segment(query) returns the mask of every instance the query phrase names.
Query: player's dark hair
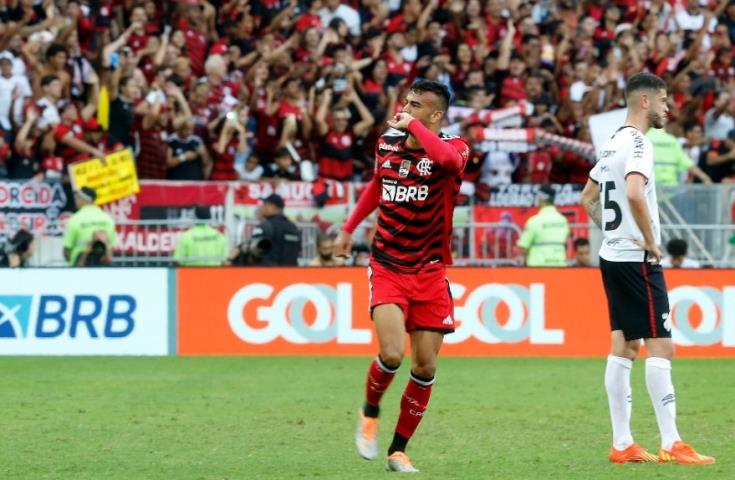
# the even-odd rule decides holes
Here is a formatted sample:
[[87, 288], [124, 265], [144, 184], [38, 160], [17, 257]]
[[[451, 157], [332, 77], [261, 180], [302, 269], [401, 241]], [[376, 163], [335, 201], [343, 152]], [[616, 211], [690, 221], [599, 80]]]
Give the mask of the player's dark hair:
[[663, 79], [662, 79], [656, 75], [646, 72], [642, 72], [632, 76], [629, 78], [625, 88], [625, 98], [627, 102], [630, 99], [632, 94], [641, 91], [657, 91], [662, 89], [666, 89], [666, 84]]
[[575, 251], [577, 251], [580, 247], [589, 246], [590, 244], [589, 240], [585, 237], [580, 237], [575, 239], [573, 243]]
[[439, 109], [446, 112], [448, 108], [451, 96], [449, 89], [446, 85], [438, 81], [421, 79], [414, 82], [410, 88], [410, 91], [418, 93], [430, 92], [435, 94], [440, 100]]
[[688, 243], [685, 241], [687, 240], [675, 238], [670, 240], [666, 245], [666, 249], [669, 255], [673, 257], [684, 256], [687, 254], [688, 248]]

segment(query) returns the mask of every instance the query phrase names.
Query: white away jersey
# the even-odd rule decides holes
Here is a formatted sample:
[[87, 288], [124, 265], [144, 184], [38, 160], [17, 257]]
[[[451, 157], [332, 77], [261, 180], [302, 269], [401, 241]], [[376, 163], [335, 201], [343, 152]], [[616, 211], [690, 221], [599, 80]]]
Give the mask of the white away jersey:
[[643, 240], [643, 236], [634, 219], [626, 194], [626, 176], [634, 171], [646, 176], [645, 196], [654, 237], [660, 245], [660, 225], [653, 166], [653, 147], [649, 139], [636, 128], [627, 126], [621, 128], [603, 144], [598, 156], [599, 160], [590, 173], [590, 178], [600, 185], [600, 200], [602, 208], [602, 226], [604, 238], [599, 254], [604, 260], [624, 262], [643, 262], [645, 257], [643, 249], [634, 244], [632, 240]]

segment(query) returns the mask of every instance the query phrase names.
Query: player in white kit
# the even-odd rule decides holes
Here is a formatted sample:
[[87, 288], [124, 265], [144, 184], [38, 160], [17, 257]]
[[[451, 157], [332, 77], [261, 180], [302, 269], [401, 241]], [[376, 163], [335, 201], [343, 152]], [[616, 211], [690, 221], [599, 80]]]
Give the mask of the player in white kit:
[[[639, 73], [629, 78], [625, 91], [628, 110], [626, 121], [601, 148], [598, 160], [582, 193], [582, 202], [590, 217], [602, 229], [604, 238], [600, 251], [600, 267], [607, 298], [611, 329], [611, 350], [604, 373], [613, 431], [613, 444], [609, 458], [614, 463], [637, 462], [695, 464], [713, 463], [716, 459], [699, 454], [679, 437], [676, 422], [675, 394], [671, 379], [671, 361], [674, 349], [671, 337], [671, 324], [667, 291], [661, 266], [660, 229], [653, 164], [653, 146], [645, 135], [649, 127], [663, 128], [668, 111], [666, 85], [662, 79], [650, 73]], [[661, 436], [661, 448], [658, 455], [651, 454], [634, 442], [630, 428], [632, 402], [630, 380], [632, 365], [639, 352], [642, 338], [649, 353], [645, 363], [646, 384], [655, 412]]]

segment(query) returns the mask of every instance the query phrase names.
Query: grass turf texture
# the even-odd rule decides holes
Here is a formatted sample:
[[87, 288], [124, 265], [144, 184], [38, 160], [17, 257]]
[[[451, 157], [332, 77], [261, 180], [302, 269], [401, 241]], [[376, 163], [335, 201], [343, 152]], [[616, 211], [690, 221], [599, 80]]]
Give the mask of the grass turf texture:
[[[350, 479], [395, 478], [383, 470], [383, 458], [370, 463], [358, 457], [352, 445], [368, 358], [170, 358], [0, 358], [0, 479], [284, 479], [315, 478]], [[673, 372], [677, 391], [680, 429], [685, 439], [706, 454], [717, 456], [718, 464], [701, 467], [666, 465], [611, 465], [606, 461], [611, 437], [603, 383], [604, 360], [510, 359], [441, 359], [429, 411], [407, 451], [425, 479], [704, 479], [735, 478], [734, 456], [735, 388], [731, 380], [732, 360], [676, 360]], [[638, 361], [633, 371], [633, 431], [637, 441], [652, 451], [658, 451], [658, 432], [643, 378], [643, 363]], [[383, 401], [380, 451], [389, 444], [408, 370], [406, 361]]]

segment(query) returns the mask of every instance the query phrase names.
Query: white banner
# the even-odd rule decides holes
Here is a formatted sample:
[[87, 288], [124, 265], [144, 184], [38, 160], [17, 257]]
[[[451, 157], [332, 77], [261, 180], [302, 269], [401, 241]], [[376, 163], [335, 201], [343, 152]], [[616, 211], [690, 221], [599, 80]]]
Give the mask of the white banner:
[[0, 355], [165, 355], [169, 353], [169, 322], [168, 273], [166, 269], [126, 269], [101, 268], [97, 269], [4, 269], [0, 271]]
[[624, 108], [605, 112], [605, 113], [593, 115], [589, 117], [589, 127], [592, 140], [596, 151], [599, 152], [602, 146], [618, 129], [624, 125], [628, 109]]

